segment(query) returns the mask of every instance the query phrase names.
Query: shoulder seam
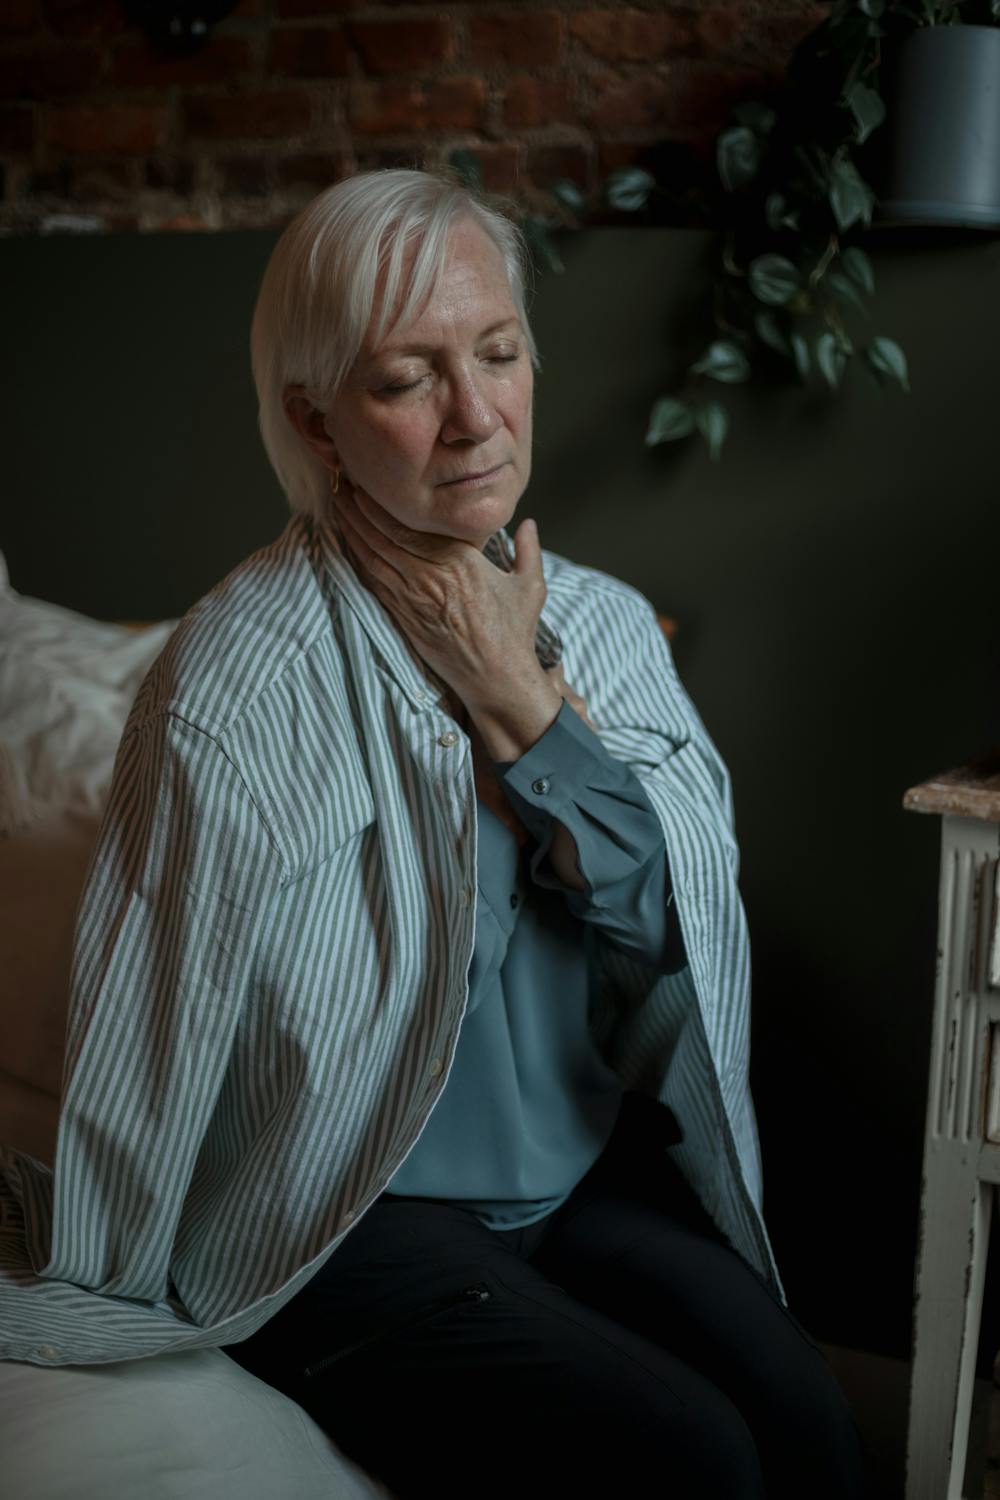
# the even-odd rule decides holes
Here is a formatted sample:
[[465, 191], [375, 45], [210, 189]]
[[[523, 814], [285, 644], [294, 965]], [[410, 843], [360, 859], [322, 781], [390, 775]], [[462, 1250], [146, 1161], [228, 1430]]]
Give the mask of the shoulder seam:
[[238, 779], [262, 826], [281, 867], [281, 883], [286, 884], [292, 875], [290, 863], [283, 851], [274, 830], [276, 819], [268, 816], [259, 796], [251, 787], [242, 769], [223, 742], [227, 729], [209, 728], [186, 713], [181, 705], [173, 706], [168, 704], [149, 714], [139, 723], [130, 727], [122, 737], [122, 742], [150, 726], [157, 720], [171, 720], [188, 728], [206, 740], [210, 741], [227, 762]]

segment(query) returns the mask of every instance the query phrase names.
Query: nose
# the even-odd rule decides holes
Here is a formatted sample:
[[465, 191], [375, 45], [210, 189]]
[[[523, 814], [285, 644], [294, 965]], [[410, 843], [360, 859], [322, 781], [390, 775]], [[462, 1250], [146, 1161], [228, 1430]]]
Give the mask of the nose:
[[475, 373], [464, 369], [454, 374], [449, 383], [446, 407], [442, 419], [440, 436], [442, 441], [449, 444], [463, 441], [485, 443], [501, 426], [502, 420], [489, 397], [484, 385], [480, 384]]

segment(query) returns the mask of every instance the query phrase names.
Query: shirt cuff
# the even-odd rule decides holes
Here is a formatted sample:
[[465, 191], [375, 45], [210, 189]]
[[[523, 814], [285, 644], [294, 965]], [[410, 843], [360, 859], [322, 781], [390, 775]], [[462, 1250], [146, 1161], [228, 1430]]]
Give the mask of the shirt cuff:
[[558, 716], [537, 742], [515, 762], [492, 762], [505, 791], [513, 793], [517, 799], [516, 810], [527, 828], [538, 840], [547, 834], [551, 818], [557, 818], [586, 791], [589, 776], [598, 767], [608, 764], [612, 760], [601, 741], [574, 710], [568, 700], [564, 700]]

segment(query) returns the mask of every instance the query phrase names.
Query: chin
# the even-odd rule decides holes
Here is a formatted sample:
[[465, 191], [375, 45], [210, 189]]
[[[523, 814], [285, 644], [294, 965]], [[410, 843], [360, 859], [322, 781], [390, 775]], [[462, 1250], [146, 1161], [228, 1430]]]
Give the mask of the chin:
[[492, 534], [502, 527], [509, 528], [514, 518], [520, 498], [520, 492], [516, 498], [494, 494], [487, 494], [474, 499], [468, 498], [456, 499], [449, 505], [440, 509], [442, 533], [473, 543], [481, 549]]

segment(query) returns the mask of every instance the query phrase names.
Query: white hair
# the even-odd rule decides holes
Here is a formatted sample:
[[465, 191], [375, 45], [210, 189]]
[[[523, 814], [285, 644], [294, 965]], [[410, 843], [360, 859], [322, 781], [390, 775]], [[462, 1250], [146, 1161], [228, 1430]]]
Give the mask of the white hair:
[[[287, 225], [270, 258], [261, 283], [251, 326], [251, 362], [259, 403], [259, 426], [265, 448], [291, 509], [323, 519], [328, 504], [328, 469], [291, 424], [283, 405], [288, 386], [301, 385], [311, 405], [326, 413], [361, 351], [371, 323], [380, 274], [385, 277], [379, 315], [372, 332], [376, 342], [415, 316], [426, 298], [433, 295], [444, 267], [448, 235], [456, 221], [473, 221], [500, 250], [532, 363], [537, 366], [537, 352], [525, 309], [525, 284], [530, 264], [522, 234], [514, 222], [447, 175], [426, 171], [394, 169], [361, 173], [321, 192]], [[400, 286], [409, 247], [415, 247], [406, 288]], [[401, 291], [401, 302], [391, 327], [387, 326]]]

